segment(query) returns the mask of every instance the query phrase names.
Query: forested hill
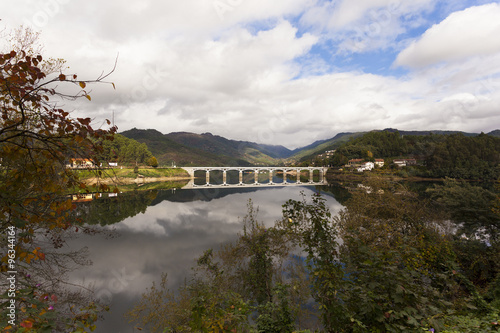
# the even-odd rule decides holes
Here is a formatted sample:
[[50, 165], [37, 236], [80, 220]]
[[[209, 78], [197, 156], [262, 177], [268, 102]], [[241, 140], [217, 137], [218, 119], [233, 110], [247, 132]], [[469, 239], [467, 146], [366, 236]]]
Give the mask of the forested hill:
[[238, 156], [248, 160], [255, 159], [251, 156], [256, 156], [258, 151], [260, 153], [276, 159], [289, 157], [292, 152], [287, 148], [282, 146], [264, 145], [246, 141], [239, 141], [227, 139], [223, 137], [209, 133], [197, 134], [185, 132], [176, 132], [174, 133], [166, 134], [165, 136], [178, 143], [186, 146], [196, 148], [219, 155]]
[[397, 131], [372, 131], [345, 143], [336, 149], [335, 153], [329, 156], [327, 160], [321, 161], [329, 165], [340, 167], [348, 163], [349, 159], [357, 159], [372, 160], [378, 158], [385, 159], [388, 164], [395, 158], [409, 158], [416, 159], [421, 167], [415, 171], [420, 176], [426, 176], [435, 178], [445, 177], [471, 179], [493, 180], [500, 178], [500, 138], [489, 134], [469, 135], [462, 133], [449, 134], [405, 135]]
[[124, 136], [138, 141], [147, 145], [149, 149], [157, 159], [160, 165], [170, 165], [175, 164], [181, 166], [199, 165], [208, 164], [216, 166], [221, 166], [228, 161], [220, 158], [214, 154], [206, 152], [202, 150], [188, 147], [180, 144], [170, 139], [158, 131], [150, 129], [148, 130], [140, 130], [135, 128], [121, 133]]
[[[335, 150], [337, 149], [350, 140], [367, 135], [372, 135], [369, 133], [377, 133], [384, 132], [393, 133], [397, 132], [402, 136], [410, 136], [447, 135], [460, 134], [467, 137], [479, 136], [479, 133], [470, 133], [458, 131], [431, 130], [421, 131], [407, 131], [390, 128], [387, 128], [383, 130], [375, 130], [368, 132], [340, 133], [329, 139], [318, 141], [310, 145], [294, 150], [291, 159], [297, 162], [302, 162], [311, 161], [315, 159], [317, 155], [322, 154], [326, 151]], [[495, 130], [486, 134], [490, 136], [500, 137], [500, 130]]]
[[174, 163], [179, 166], [222, 166], [226, 165], [237, 166], [260, 165], [270, 165], [280, 163], [280, 159], [290, 155], [291, 151], [282, 146], [262, 145], [250, 142], [230, 140], [222, 137], [213, 135], [209, 133], [201, 134], [197, 134], [184, 132], [165, 134], [153, 129], [144, 130], [136, 128], [120, 133], [125, 136], [136, 140], [147, 145], [149, 149], [158, 160], [160, 165], [170, 165]]

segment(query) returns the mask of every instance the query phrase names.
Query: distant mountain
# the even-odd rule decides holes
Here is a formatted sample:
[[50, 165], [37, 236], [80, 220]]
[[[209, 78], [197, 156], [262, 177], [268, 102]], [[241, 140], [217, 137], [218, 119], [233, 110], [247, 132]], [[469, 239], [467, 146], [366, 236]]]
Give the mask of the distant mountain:
[[205, 165], [218, 166], [229, 165], [233, 166], [262, 165], [278, 164], [279, 159], [285, 158], [291, 155], [291, 151], [283, 146], [263, 145], [250, 142], [230, 140], [210, 133], [198, 134], [183, 132], [164, 134], [152, 129], [146, 130], [134, 129], [120, 133], [125, 136], [146, 144], [150, 150], [157, 158], [160, 164], [169, 165], [174, 162], [178, 165], [187, 166]]
[[329, 139], [317, 141], [310, 145], [300, 148], [294, 150], [293, 154], [290, 158], [291, 160], [298, 161], [306, 160], [312, 158], [312, 157], [330, 150], [334, 150], [342, 144], [350, 139], [363, 135], [366, 132], [348, 133], [339, 133], [334, 137]]
[[[441, 135], [463, 134], [465, 136], [476, 136], [479, 134], [477, 133], [471, 133], [459, 131], [452, 131], [436, 130], [414, 131], [407, 131], [390, 128], [385, 129], [381, 131], [391, 132], [398, 132], [402, 135], [411, 135], [420, 136], [433, 134], [440, 135]], [[373, 130], [375, 131], [379, 131], [381, 130]]]
[[208, 153], [202, 150], [184, 146], [170, 139], [160, 132], [153, 129], [143, 130], [135, 128], [121, 133], [124, 136], [146, 144], [151, 152], [157, 159], [160, 165], [165, 165], [169, 166], [174, 163], [180, 166], [186, 166], [207, 165], [220, 166], [224, 165], [227, 161], [218, 157], [217, 155]]
[[219, 155], [225, 155], [233, 157], [237, 156], [246, 160], [251, 161], [265, 163], [270, 159], [277, 159], [289, 157], [292, 152], [287, 148], [282, 146], [264, 145], [246, 141], [240, 141], [230, 140], [217, 135], [213, 135], [210, 133], [198, 134], [183, 132], [179, 132], [175, 133], [171, 133], [166, 135], [168, 138], [180, 144], [190, 147], [196, 148]]
[[498, 137], [500, 137], [500, 129], [499, 129], [492, 131], [486, 134], [493, 136]]

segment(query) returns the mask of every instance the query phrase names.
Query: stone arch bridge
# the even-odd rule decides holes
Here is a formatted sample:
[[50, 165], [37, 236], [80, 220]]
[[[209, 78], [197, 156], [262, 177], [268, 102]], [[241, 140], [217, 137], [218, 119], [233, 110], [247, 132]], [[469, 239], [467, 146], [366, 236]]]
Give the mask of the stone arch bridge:
[[[206, 184], [201, 186], [228, 186], [232, 185], [249, 186], [256, 186], [260, 185], [264, 186], [277, 185], [282, 185], [291, 184], [287, 182], [287, 173], [292, 172], [296, 172], [296, 182], [293, 184], [303, 184], [300, 179], [300, 175], [302, 171], [308, 171], [309, 175], [309, 181], [304, 184], [321, 185], [325, 184], [325, 176], [328, 168], [324, 167], [181, 167], [186, 170], [192, 179], [193, 186], [194, 188], [194, 179], [196, 171], [204, 171], [206, 174]], [[210, 173], [213, 171], [222, 171], [223, 175], [222, 184], [218, 185], [210, 183]], [[227, 171], [239, 171], [239, 184], [227, 184]], [[243, 174], [246, 170], [254, 173], [254, 183], [252, 184], [243, 183]], [[269, 172], [269, 183], [259, 183], [258, 174], [264, 171]], [[283, 183], [273, 183], [273, 175], [278, 171], [283, 171]], [[314, 182], [313, 179], [314, 171], [319, 171], [319, 182]]]

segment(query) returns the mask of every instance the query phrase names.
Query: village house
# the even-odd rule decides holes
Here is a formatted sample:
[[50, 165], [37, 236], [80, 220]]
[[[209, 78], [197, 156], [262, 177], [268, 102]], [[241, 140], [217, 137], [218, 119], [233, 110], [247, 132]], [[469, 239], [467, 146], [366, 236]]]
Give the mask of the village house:
[[352, 159], [348, 161], [348, 166], [355, 166], [361, 164], [363, 161], [363, 159]]
[[366, 162], [361, 165], [361, 166], [357, 168], [357, 171], [360, 172], [369, 171], [373, 169], [375, 164], [372, 162]]
[[416, 165], [417, 163], [415, 159], [395, 159], [394, 158], [393, 163], [399, 167], [402, 167], [410, 165]]
[[375, 166], [380, 167], [384, 166], [384, 159], [375, 159], [375, 162], [366, 162], [365, 163], [363, 159], [351, 159], [346, 166], [346, 167], [350, 167], [357, 168], [357, 171], [362, 172], [368, 170], [368, 171], [374, 169]]
[[416, 159], [410, 158], [412, 159], [406, 159], [406, 165], [416, 165], [417, 163]]
[[406, 160], [404, 159], [394, 159], [393, 162], [396, 166], [401, 167], [407, 166], [406, 165]]
[[74, 158], [70, 159], [68, 164], [67, 165], [68, 168], [93, 168], [95, 167], [95, 163], [92, 160], [84, 158]]

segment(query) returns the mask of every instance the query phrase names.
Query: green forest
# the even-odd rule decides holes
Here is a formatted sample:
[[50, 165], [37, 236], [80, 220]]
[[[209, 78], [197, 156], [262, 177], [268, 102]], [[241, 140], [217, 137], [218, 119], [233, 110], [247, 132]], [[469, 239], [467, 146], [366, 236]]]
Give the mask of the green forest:
[[102, 143], [102, 150], [99, 156], [99, 160], [109, 162], [117, 163], [120, 165], [142, 165], [146, 164], [151, 165], [158, 166], [158, 163], [153, 161], [153, 155], [149, 150], [145, 143], [140, 143], [134, 139], [130, 139], [120, 134], [115, 134], [113, 140], [104, 140]]
[[339, 147], [331, 157], [318, 163], [340, 167], [346, 164], [351, 159], [364, 159], [368, 161], [376, 159], [385, 159], [387, 167], [394, 158], [415, 158], [419, 166], [414, 167], [414, 174], [423, 177], [443, 178], [447, 177], [465, 179], [488, 180], [498, 179], [500, 175], [500, 138], [482, 133], [476, 136], [467, 136], [460, 134], [442, 135], [438, 134], [420, 135], [408, 135], [402, 136], [399, 132], [379, 131], [374, 131], [350, 140]]

